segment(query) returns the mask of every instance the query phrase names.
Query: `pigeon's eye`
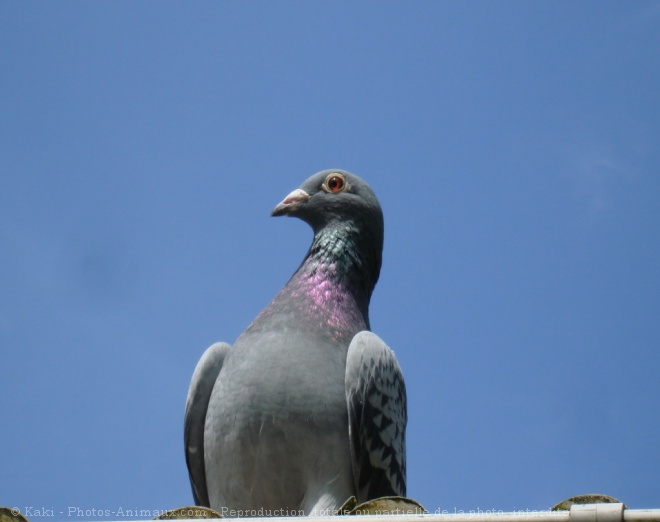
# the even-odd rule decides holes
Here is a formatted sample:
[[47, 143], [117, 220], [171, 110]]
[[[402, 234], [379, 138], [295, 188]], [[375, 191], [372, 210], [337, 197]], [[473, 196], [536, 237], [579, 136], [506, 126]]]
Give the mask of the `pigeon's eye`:
[[337, 192], [341, 190], [343, 188], [344, 184], [344, 179], [339, 176], [333, 176], [328, 179], [327, 185], [328, 183], [328, 188], [333, 192]]
[[328, 176], [324, 184], [323, 183], [323, 188], [326, 192], [333, 193], [338, 193], [346, 190], [349, 186], [345, 179], [343, 175], [336, 173]]

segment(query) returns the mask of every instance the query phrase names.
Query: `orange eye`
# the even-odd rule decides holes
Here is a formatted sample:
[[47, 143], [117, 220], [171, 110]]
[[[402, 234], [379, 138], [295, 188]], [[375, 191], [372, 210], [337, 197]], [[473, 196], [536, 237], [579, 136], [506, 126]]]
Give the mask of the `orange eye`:
[[344, 185], [344, 181], [341, 177], [337, 176], [332, 176], [328, 181], [328, 187], [332, 192], [336, 192], [340, 191], [343, 187]]
[[325, 186], [328, 192], [336, 193], [340, 192], [345, 189], [346, 183], [344, 177], [338, 174], [332, 174], [326, 179]]

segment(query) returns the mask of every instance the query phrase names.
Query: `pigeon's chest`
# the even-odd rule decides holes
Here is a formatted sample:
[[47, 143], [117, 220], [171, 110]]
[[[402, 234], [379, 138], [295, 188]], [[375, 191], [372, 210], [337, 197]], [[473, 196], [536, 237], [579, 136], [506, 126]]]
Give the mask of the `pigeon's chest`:
[[281, 291], [238, 339], [228, 354], [213, 391], [209, 411], [224, 417], [219, 424], [227, 424], [229, 418], [236, 431], [248, 433], [270, 424], [282, 429], [284, 437], [291, 426], [312, 424], [324, 429], [345, 422], [347, 415], [345, 388], [345, 370], [348, 347], [354, 335], [366, 327], [362, 315], [349, 295], [329, 286], [324, 279], [315, 284], [290, 284]]
[[286, 419], [290, 422], [336, 422], [336, 416], [346, 416], [345, 381], [345, 370], [347, 346], [342, 343], [299, 332], [281, 331], [277, 333], [257, 333], [245, 335], [234, 345], [216, 384], [217, 394], [222, 397], [224, 409], [249, 421], [270, 417]]

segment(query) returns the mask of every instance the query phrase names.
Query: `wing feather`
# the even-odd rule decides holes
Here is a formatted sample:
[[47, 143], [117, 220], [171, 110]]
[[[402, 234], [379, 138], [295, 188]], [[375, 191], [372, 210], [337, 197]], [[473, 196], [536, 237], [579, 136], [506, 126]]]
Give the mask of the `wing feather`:
[[225, 357], [230, 349], [230, 345], [226, 343], [215, 343], [204, 352], [194, 371], [187, 398], [184, 420], [184, 441], [186, 461], [196, 506], [210, 506], [207, 488], [204, 458], [204, 434], [206, 414], [212, 390], [223, 365]]
[[349, 419], [349, 433], [353, 466], [353, 473], [359, 502], [386, 496], [406, 496], [406, 474], [405, 431], [407, 420], [406, 390], [402, 373], [393, 351], [376, 335], [364, 330], [354, 337], [348, 349], [345, 384]]

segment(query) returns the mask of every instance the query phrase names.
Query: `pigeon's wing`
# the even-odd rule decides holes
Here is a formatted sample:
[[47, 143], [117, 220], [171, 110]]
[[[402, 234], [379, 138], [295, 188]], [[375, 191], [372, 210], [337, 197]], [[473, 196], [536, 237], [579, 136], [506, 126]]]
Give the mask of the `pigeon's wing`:
[[204, 434], [206, 413], [212, 390], [230, 347], [228, 343], [215, 343], [206, 350], [197, 365], [192, 378], [187, 398], [184, 421], [184, 440], [186, 460], [196, 506], [209, 506], [204, 459]]
[[354, 478], [358, 502], [385, 496], [406, 496], [406, 485], [405, 429], [407, 421], [406, 393], [403, 375], [393, 352], [377, 335], [367, 331], [361, 331], [353, 338], [348, 349], [345, 383], [349, 421], [349, 432]]

